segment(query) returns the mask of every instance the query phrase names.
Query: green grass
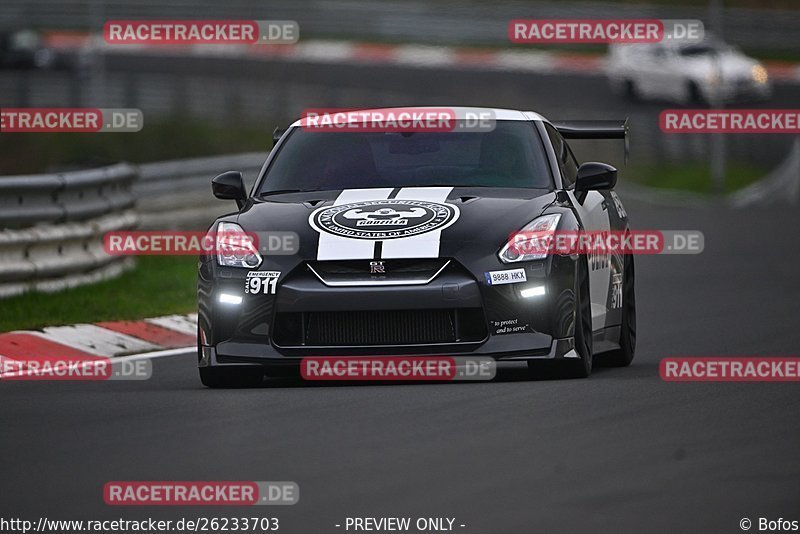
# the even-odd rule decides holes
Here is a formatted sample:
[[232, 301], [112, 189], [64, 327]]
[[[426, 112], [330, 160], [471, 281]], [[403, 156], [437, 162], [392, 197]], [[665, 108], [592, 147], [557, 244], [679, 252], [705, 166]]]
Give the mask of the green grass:
[[3, 133], [0, 145], [0, 175], [27, 174], [98, 167], [123, 161], [140, 163], [172, 159], [269, 150], [272, 145], [270, 122], [263, 128], [225, 127], [190, 119], [174, 118], [158, 122], [146, 123], [139, 133]]
[[0, 316], [0, 332], [22, 329], [32, 329], [48, 326], [100, 321], [138, 319], [168, 314], [191, 313], [196, 310], [196, 278], [197, 258], [192, 256], [142, 256], [137, 259], [136, 267], [118, 278], [89, 286], [83, 286], [52, 294], [40, 293], [29, 293], [0, 301], [3, 312]]
[[[659, 188], [688, 191], [707, 194], [714, 193], [709, 163], [698, 163], [697, 164], [667, 165], [654, 167], [644, 166], [635, 166], [623, 167], [620, 171], [620, 182], [628, 181], [642, 185]], [[728, 193], [746, 186], [762, 178], [768, 171], [748, 164], [730, 163], [726, 165], [725, 192]]]

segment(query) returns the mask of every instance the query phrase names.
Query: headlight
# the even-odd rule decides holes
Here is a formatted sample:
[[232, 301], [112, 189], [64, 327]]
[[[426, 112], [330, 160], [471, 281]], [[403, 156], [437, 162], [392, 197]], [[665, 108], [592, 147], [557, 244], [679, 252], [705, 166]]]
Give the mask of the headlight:
[[217, 228], [215, 246], [215, 253], [217, 257], [218, 264], [222, 266], [234, 267], [255, 268], [261, 264], [262, 258], [254, 244], [251, 236], [244, 232], [241, 226], [237, 224], [228, 222], [220, 222]]
[[763, 84], [767, 83], [768, 79], [768, 74], [766, 69], [762, 65], [758, 64], [752, 67], [751, 72], [752, 77], [755, 82], [759, 84]]
[[515, 234], [501, 250], [498, 255], [501, 262], [510, 263], [545, 259], [549, 253], [548, 238], [552, 238], [560, 220], [562, 214], [550, 214], [538, 217]]

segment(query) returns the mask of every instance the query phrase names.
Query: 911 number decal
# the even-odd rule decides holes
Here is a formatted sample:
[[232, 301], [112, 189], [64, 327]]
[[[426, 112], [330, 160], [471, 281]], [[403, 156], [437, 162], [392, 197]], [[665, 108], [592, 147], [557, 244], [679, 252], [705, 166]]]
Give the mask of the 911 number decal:
[[277, 283], [281, 273], [277, 271], [251, 271], [246, 275], [244, 292], [247, 294], [256, 294], [273, 295], [276, 293]]

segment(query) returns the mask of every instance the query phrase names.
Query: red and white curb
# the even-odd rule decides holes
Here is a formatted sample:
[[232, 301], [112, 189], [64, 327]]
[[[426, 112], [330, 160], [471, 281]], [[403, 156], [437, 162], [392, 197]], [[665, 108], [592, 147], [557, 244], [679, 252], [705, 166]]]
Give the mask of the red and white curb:
[[[400, 45], [339, 41], [309, 40], [294, 44], [274, 45], [224, 45], [214, 44], [192, 45], [154, 45], [150, 44], [114, 45], [106, 43], [101, 36], [68, 32], [50, 32], [45, 34], [44, 41], [51, 47], [62, 50], [78, 49], [94, 47], [109, 53], [132, 54], [176, 54], [207, 57], [261, 57], [265, 59], [306, 62], [395, 65], [409, 67], [445, 69], [449, 68], [544, 73], [580, 73], [590, 75], [599, 75], [605, 73], [605, 59], [603, 55], [555, 51], [523, 49], [495, 49], [407, 44]], [[791, 81], [800, 81], [800, 63], [769, 61], [764, 63], [771, 77], [776, 80]]]
[[196, 346], [197, 314], [165, 316], [135, 321], [119, 321], [52, 327], [47, 327], [40, 331], [16, 331], [0, 334], [0, 364], [7, 361], [23, 368], [28, 360], [57, 362], [66, 360], [88, 362], [113, 358], [136, 359], [179, 354]]

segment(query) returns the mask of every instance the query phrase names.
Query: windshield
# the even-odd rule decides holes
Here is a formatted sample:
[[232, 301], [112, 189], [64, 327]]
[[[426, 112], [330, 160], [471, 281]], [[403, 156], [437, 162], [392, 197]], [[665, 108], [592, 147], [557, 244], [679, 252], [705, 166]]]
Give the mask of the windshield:
[[415, 133], [355, 132], [324, 132], [295, 128], [270, 165], [257, 195], [278, 191], [308, 191], [384, 187], [447, 186], [522, 188], [552, 188], [552, 181], [543, 146], [536, 129], [528, 121], [498, 121], [494, 130], [481, 132], [419, 132]]

